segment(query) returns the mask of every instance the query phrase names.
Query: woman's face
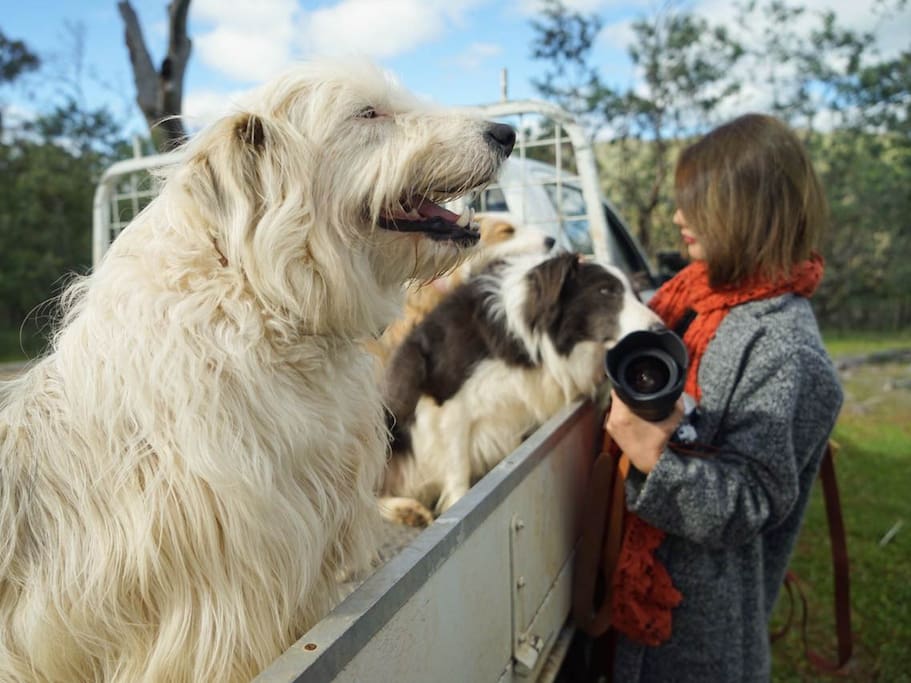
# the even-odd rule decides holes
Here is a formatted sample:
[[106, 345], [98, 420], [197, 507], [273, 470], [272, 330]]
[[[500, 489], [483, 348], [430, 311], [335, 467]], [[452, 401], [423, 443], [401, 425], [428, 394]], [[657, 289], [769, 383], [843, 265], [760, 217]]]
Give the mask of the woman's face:
[[686, 246], [690, 260], [705, 260], [705, 252], [703, 247], [696, 235], [688, 225], [679, 207], [673, 217], [673, 221], [680, 229], [682, 238]]

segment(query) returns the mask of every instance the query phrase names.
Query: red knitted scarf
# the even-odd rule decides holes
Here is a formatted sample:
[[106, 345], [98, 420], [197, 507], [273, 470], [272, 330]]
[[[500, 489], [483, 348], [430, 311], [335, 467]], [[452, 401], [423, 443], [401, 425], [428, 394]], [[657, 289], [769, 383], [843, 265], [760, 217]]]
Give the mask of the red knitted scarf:
[[[746, 302], [770, 298], [787, 293], [810, 297], [823, 277], [823, 258], [815, 253], [812, 258], [795, 266], [789, 278], [771, 281], [757, 277], [734, 289], [713, 289], [709, 284], [707, 268], [704, 261], [694, 262], [660, 288], [649, 304], [670, 329], [674, 329], [686, 315], [696, 314], [682, 338], [689, 354], [689, 366], [684, 390], [699, 401], [702, 395], [698, 382], [698, 371], [702, 356], [724, 318], [732, 308]], [[670, 638], [672, 609], [682, 602], [682, 595], [673, 585], [666, 569], [653, 555], [666, 533], [653, 527], [628, 510], [624, 520], [624, 536], [612, 582], [611, 601], [611, 622], [614, 628], [636, 642], [656, 646]]]

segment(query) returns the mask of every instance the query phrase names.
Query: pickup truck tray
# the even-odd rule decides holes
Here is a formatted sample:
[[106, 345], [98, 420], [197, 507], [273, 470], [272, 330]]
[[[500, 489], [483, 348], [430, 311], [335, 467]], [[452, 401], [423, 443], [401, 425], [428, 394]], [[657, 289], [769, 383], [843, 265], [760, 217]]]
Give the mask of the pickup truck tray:
[[572, 559], [579, 534], [584, 490], [600, 435], [601, 413], [593, 403], [587, 401], [571, 404], [538, 429], [450, 509], [362, 583], [350, 595], [257, 677], [258, 683], [325, 683], [329, 681], [466, 683], [553, 680], [573, 632], [570, 626]]

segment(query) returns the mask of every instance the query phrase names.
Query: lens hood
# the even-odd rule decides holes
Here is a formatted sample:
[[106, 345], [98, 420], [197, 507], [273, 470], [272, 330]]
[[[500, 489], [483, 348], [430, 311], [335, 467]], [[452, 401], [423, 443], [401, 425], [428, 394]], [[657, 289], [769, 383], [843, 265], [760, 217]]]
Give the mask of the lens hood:
[[682, 340], [671, 330], [639, 331], [628, 334], [605, 354], [605, 371], [620, 399], [629, 406], [632, 411], [643, 418], [652, 421], [661, 421], [671, 413], [677, 400], [683, 391], [688, 363], [688, 355]]

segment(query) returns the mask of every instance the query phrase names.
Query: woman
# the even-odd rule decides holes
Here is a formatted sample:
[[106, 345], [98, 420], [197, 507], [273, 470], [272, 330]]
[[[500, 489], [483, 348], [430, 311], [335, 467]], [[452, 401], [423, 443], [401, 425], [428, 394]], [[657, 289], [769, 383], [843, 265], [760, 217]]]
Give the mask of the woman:
[[632, 464], [626, 483], [628, 518], [612, 599], [613, 624], [618, 633], [614, 663], [615, 681], [768, 681], [770, 674], [768, 623], [801, 523], [811, 486], [843, 399], [837, 375], [823, 345], [809, 300], [822, 276], [823, 263], [816, 251], [827, 219], [823, 191], [805, 150], [793, 132], [775, 118], [750, 113], [716, 129], [682, 152], [675, 175], [676, 222], [693, 262], [659, 290], [650, 304], [683, 338], [691, 356], [685, 390], [698, 400], [696, 443], [686, 448], [671, 440], [683, 408], [661, 423], [639, 419], [615, 394], [605, 428]]

